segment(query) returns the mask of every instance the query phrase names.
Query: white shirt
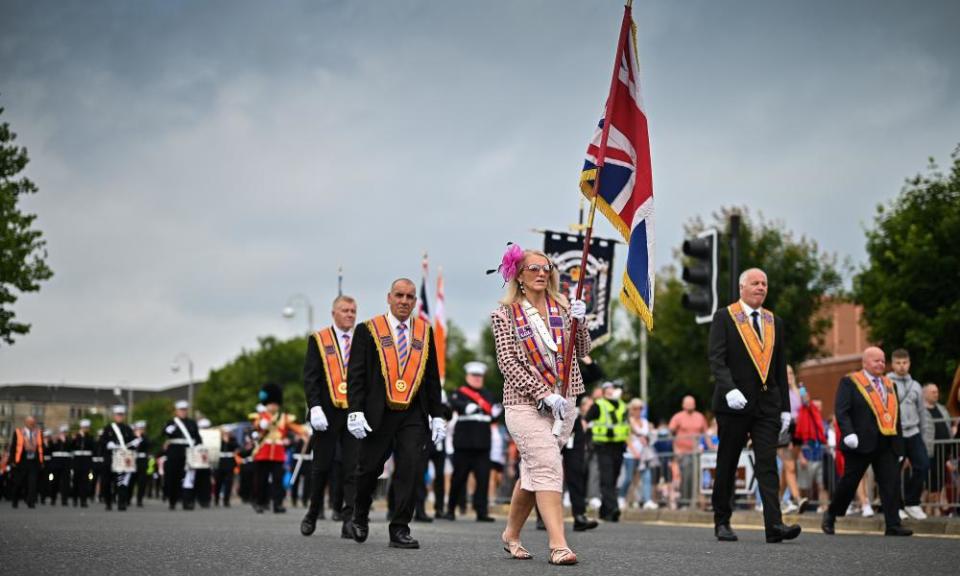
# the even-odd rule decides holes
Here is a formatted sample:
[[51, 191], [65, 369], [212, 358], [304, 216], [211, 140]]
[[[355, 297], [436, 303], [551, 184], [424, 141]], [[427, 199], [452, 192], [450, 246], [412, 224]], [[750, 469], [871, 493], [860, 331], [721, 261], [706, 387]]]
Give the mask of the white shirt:
[[[400, 325], [401, 321], [395, 317], [392, 313], [388, 311], [387, 314], [388, 323], [394, 340], [395, 346], [398, 345], [398, 326]], [[408, 352], [411, 339], [412, 315], [404, 321], [406, 336], [408, 344]]]
[[762, 307], [755, 309], [748, 305], [741, 299], [739, 302], [752, 327], [753, 317], [752, 315], [754, 311], [759, 312], [757, 316], [760, 332], [759, 338], [762, 342], [764, 331], [764, 323], [762, 311]]
[[871, 374], [865, 370], [863, 370], [864, 375], [865, 375], [870, 383], [876, 388], [878, 393], [883, 401], [886, 402], [886, 398], [887, 392], [883, 383], [881, 376], [875, 376]]
[[344, 344], [344, 335], [349, 336], [352, 347], [352, 342], [354, 330], [355, 327], [350, 329], [349, 331], [344, 331], [339, 328], [334, 324], [333, 329], [335, 333], [341, 353], [343, 352]]

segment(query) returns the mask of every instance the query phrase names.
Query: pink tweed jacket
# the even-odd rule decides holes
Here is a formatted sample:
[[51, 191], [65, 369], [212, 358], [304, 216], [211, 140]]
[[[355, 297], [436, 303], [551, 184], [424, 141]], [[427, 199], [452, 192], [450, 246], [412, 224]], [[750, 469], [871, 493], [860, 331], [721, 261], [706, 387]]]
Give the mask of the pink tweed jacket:
[[[492, 325], [495, 343], [498, 366], [504, 377], [503, 392], [503, 405], [534, 405], [541, 399], [553, 392], [529, 361], [526, 351], [517, 335], [512, 311], [509, 307], [502, 305], [491, 313]], [[589, 331], [585, 323], [580, 323], [576, 336], [574, 354], [576, 358], [581, 358], [589, 353], [591, 346]], [[584, 392], [584, 386], [578, 363], [574, 362], [570, 371], [570, 385], [568, 389], [568, 397], [575, 397]], [[571, 322], [567, 309], [562, 311], [566, 329], [569, 330]]]

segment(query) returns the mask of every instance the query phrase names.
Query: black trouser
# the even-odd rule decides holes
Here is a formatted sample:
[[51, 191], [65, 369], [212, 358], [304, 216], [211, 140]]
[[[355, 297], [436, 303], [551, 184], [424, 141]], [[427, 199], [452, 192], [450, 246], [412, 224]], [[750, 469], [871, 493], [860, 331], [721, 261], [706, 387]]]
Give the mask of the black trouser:
[[[328, 430], [321, 432], [314, 432], [313, 445], [313, 458], [310, 472], [312, 476], [309, 509], [309, 514], [316, 517], [322, 512], [325, 491], [329, 483], [331, 489], [331, 509], [340, 513], [345, 520], [350, 520], [353, 515], [356, 496], [356, 471], [360, 442], [347, 431], [345, 425], [346, 419], [345, 415], [334, 411], [330, 416]], [[338, 466], [335, 459], [339, 453], [341, 461]]]
[[238, 495], [244, 503], [252, 500], [253, 496], [253, 484], [254, 470], [253, 461], [241, 463], [238, 490]]
[[59, 484], [59, 491], [62, 504], [67, 506], [68, 500], [71, 494], [71, 462], [65, 462], [62, 466], [58, 474], [57, 480]]
[[146, 459], [142, 461], [138, 459], [137, 466], [137, 470], [135, 478], [137, 503], [138, 506], [142, 506], [149, 479], [147, 469], [148, 467]]
[[231, 457], [231, 465], [227, 466], [221, 465], [216, 471], [214, 476], [215, 486], [215, 503], [222, 501], [225, 506], [229, 506], [233, 484], [234, 470]]
[[169, 507], [174, 509], [183, 496], [183, 482], [185, 474], [185, 455], [183, 459], [174, 457], [168, 455], [164, 465], [164, 478]]
[[448, 511], [454, 511], [460, 503], [459, 499], [465, 496], [469, 474], [473, 472], [475, 480], [475, 490], [473, 500], [474, 510], [478, 517], [488, 516], [488, 492], [490, 469], [489, 449], [485, 450], [467, 450], [457, 449], [453, 455], [453, 473], [448, 507]]
[[254, 501], [256, 505], [265, 508], [271, 501], [275, 510], [282, 507], [285, 494], [283, 485], [284, 465], [283, 461], [274, 461], [263, 460], [254, 462]]
[[[107, 507], [111, 507], [115, 499], [117, 504], [120, 509], [125, 509], [130, 499], [130, 486], [132, 473], [121, 474], [110, 472], [105, 472], [102, 476], [101, 495]], [[126, 477], [125, 484], [120, 484], [124, 479]]]
[[841, 517], [845, 515], [848, 507], [855, 495], [861, 480], [868, 467], [873, 465], [874, 475], [879, 491], [887, 528], [900, 525], [899, 506], [900, 483], [898, 458], [894, 453], [889, 439], [881, 438], [876, 449], [868, 454], [844, 451], [845, 461], [844, 472], [828, 511], [835, 516]]
[[78, 500], [85, 505], [89, 497], [91, 465], [90, 458], [81, 456], [74, 462], [73, 473], [73, 498], [75, 506]]
[[910, 471], [906, 478], [904, 489], [904, 506], [919, 506], [924, 484], [927, 480], [930, 467], [930, 460], [923, 439], [922, 432], [909, 437], [905, 437], [903, 441], [906, 459], [910, 461]]
[[361, 441], [356, 476], [356, 501], [354, 514], [355, 518], [367, 520], [378, 478], [382, 472], [384, 464], [392, 451], [396, 468], [393, 477], [393, 514], [389, 527], [391, 533], [408, 532], [415, 505], [417, 476], [428, 432], [425, 415], [416, 407], [403, 411], [386, 411], [377, 428]]
[[595, 450], [597, 457], [601, 495], [601, 502], [600, 515], [603, 519], [619, 513], [617, 481], [623, 462], [623, 455], [625, 448], [625, 444], [620, 442], [604, 443], [595, 442]]
[[[434, 502], [434, 510], [436, 515], [443, 515], [445, 492], [445, 474], [446, 454], [444, 450], [438, 450], [428, 442], [421, 458], [421, 466], [419, 476], [420, 480], [417, 485], [417, 509], [425, 514], [425, 509], [427, 493], [426, 484], [424, 480], [429, 464], [433, 462], [435, 473], [433, 480]], [[448, 511], [453, 511], [453, 507], [449, 507]]]
[[205, 508], [210, 506], [212, 487], [212, 472], [208, 467], [207, 469], [197, 469], [195, 472], [195, 484], [194, 482], [196, 500], [199, 505]]
[[37, 458], [27, 459], [25, 454], [19, 463], [15, 464], [13, 471], [12, 498], [14, 506], [17, 506], [20, 498], [23, 494], [26, 504], [31, 507], [36, 504], [38, 493], [38, 486], [41, 467]]
[[562, 453], [563, 459], [564, 478], [570, 498], [571, 510], [574, 516], [586, 515], [586, 496], [587, 472], [584, 460], [585, 452], [583, 445], [573, 448], [565, 448]]
[[781, 422], [778, 412], [771, 415], [735, 415], [722, 413], [717, 415], [719, 445], [712, 499], [714, 509], [715, 525], [729, 524], [735, 495], [735, 478], [741, 453], [746, 444], [748, 435], [752, 441], [755, 460], [754, 473], [760, 489], [765, 527], [769, 530], [774, 526], [782, 523], [782, 518], [779, 499], [779, 475], [777, 469], [776, 458], [777, 444]]

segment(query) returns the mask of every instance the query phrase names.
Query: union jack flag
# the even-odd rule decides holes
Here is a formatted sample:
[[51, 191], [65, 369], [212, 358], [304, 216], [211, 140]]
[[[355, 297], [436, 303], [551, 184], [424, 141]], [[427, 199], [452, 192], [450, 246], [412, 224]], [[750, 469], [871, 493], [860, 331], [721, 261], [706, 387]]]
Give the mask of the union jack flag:
[[627, 309], [641, 317], [649, 329], [653, 328], [654, 268], [654, 211], [652, 177], [647, 120], [641, 97], [635, 33], [630, 7], [625, 7], [616, 55], [616, 65], [604, 113], [588, 147], [580, 181], [582, 193], [589, 199], [597, 192], [597, 207], [619, 231], [628, 245], [627, 263], [620, 298]]

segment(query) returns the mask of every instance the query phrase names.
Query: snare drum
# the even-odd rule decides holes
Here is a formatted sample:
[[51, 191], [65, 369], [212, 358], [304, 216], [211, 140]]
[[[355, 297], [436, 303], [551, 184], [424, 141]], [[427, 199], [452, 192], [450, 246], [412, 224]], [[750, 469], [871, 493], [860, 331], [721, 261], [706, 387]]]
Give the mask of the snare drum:
[[200, 445], [198, 446], [194, 446], [187, 449], [187, 467], [194, 470], [201, 469], [210, 469], [210, 460], [208, 448], [205, 446]]
[[111, 468], [111, 472], [120, 474], [136, 472], [136, 452], [125, 448], [119, 448], [112, 451]]

